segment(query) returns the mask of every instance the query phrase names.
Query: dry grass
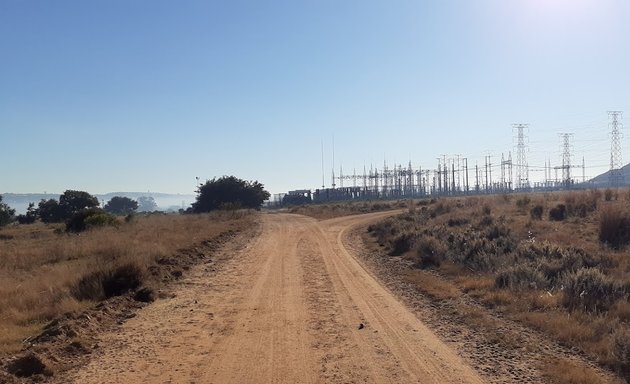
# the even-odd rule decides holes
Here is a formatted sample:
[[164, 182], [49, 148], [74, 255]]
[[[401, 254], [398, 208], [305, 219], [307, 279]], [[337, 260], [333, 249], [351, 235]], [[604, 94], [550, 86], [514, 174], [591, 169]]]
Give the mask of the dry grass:
[[[549, 362], [545, 365], [544, 374], [550, 383], [559, 384], [600, 384], [609, 383], [609, 381], [604, 381], [593, 368], [583, 366], [564, 358], [559, 358]], [[617, 383], [623, 383], [620, 379]]]
[[366, 201], [346, 202], [323, 204], [317, 204], [296, 206], [288, 208], [288, 212], [312, 217], [319, 220], [329, 219], [344, 216], [366, 213], [399, 209], [407, 209], [412, 210], [419, 205], [424, 205], [428, 203], [428, 200], [415, 201], [413, 200], [400, 200], [396, 201]]
[[[20, 341], [40, 330], [43, 324], [59, 314], [84, 308], [94, 303], [88, 300], [78, 300], [73, 291], [82, 278], [95, 274], [106, 274], [124, 265], [132, 266], [146, 275], [147, 268], [158, 258], [175, 254], [178, 250], [218, 235], [231, 229], [242, 228], [254, 222], [251, 214], [229, 214], [221, 213], [209, 215], [153, 215], [136, 217], [132, 222], [123, 224], [118, 227], [93, 230], [80, 234], [65, 234], [58, 225], [35, 224], [10, 227], [1, 229], [0, 252], [0, 353], [13, 352], [21, 348]], [[152, 285], [158, 285], [159, 281], [148, 281]]]
[[457, 288], [440, 278], [431, 274], [428, 272], [420, 270], [408, 270], [403, 277], [404, 281], [415, 284], [422, 292], [437, 300], [444, 300], [453, 299], [459, 297], [460, 292]]
[[[629, 218], [626, 206], [630, 191], [616, 192], [619, 198], [607, 201], [601, 190], [528, 195], [509, 195], [440, 199], [425, 209], [390, 218], [370, 227], [371, 234], [390, 251], [403, 244], [410, 249], [404, 255], [418, 254], [415, 266], [420, 269], [430, 264], [420, 262], [423, 252], [419, 244], [430, 242], [433, 249], [440, 249], [437, 262], [430, 263], [431, 268], [465, 294], [492, 310], [497, 310], [529, 327], [535, 329], [562, 344], [582, 351], [593, 360], [622, 376], [630, 370], [630, 312], [630, 247], [626, 248]], [[438, 299], [452, 297], [454, 291], [434, 279], [410, 274], [421, 290]], [[552, 381], [562, 383], [596, 382], [587, 371], [578, 370], [566, 375], [555, 372]], [[562, 221], [556, 216], [550, 219], [549, 211], [563, 205]], [[472, 312], [470, 320], [484, 323], [487, 319]], [[532, 207], [537, 207], [535, 214], [530, 214]]]

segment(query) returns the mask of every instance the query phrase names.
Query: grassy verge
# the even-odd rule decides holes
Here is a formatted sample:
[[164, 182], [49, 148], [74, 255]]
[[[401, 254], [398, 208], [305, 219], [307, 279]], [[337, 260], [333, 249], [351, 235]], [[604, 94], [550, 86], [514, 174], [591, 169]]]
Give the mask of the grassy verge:
[[[395, 201], [368, 201], [346, 202], [323, 204], [319, 204], [305, 205], [290, 207], [286, 210], [290, 213], [300, 214], [322, 220], [345, 216], [367, 213], [410, 208], [418, 204], [418, 201], [408, 200], [397, 200]], [[428, 204], [430, 200], [421, 200], [423, 204]]]
[[[622, 191], [611, 194], [598, 191], [583, 192], [442, 199], [428, 206], [416, 207], [401, 215], [383, 220], [369, 228], [371, 235], [391, 255], [402, 256], [412, 267], [404, 278], [436, 300], [447, 300], [462, 294], [467, 295], [489, 309], [541, 332], [561, 344], [580, 351], [594, 361], [625, 378], [630, 374], [630, 253], [627, 246], [630, 241], [630, 215], [627, 211], [628, 194]], [[554, 375], [552, 366], [542, 367], [549, 377], [555, 377], [554, 382], [590, 382], [575, 380], [579, 374], [561, 375], [562, 368], [571, 365], [565, 361]]]
[[[169, 260], [182, 250], [230, 231], [237, 231], [253, 225], [255, 214], [243, 213], [219, 213], [207, 215], [157, 215], [139, 216], [128, 222], [121, 222], [117, 228], [111, 227], [91, 230], [80, 234], [68, 234], [63, 231], [62, 226], [37, 224], [3, 228], [0, 232], [0, 354], [14, 353], [22, 348], [21, 340], [40, 332], [45, 324], [59, 315], [93, 306], [98, 301], [143, 287], [150, 289], [159, 289], [168, 279], [160, 265], [169, 264]], [[166, 269], [169, 276], [181, 276], [182, 271]]]

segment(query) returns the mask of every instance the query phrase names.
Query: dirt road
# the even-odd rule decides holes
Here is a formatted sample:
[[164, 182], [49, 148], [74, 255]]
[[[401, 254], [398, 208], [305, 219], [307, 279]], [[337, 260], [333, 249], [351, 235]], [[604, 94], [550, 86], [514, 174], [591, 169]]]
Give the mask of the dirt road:
[[175, 297], [158, 301], [125, 323], [118, 335], [103, 335], [100, 350], [88, 365], [68, 378], [71, 382], [84, 383], [124, 382], [129, 383], [383, 383], [481, 383], [479, 376], [369, 274], [343, 246], [342, 240], [350, 228], [388, 214], [377, 213], [319, 221], [299, 215], [280, 214], [264, 215], [263, 233], [235, 252], [228, 263], [212, 274], [213, 264], [200, 265], [177, 288]]

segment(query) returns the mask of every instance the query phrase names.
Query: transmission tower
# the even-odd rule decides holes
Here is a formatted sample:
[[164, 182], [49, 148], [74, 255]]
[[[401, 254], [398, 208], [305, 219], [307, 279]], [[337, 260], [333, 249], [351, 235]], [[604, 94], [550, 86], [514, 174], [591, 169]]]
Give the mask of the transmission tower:
[[526, 140], [525, 130], [530, 126], [527, 124], [513, 124], [513, 130], [516, 130], [517, 147], [516, 181], [515, 186], [516, 189], [528, 189], [529, 187], [528, 167], [526, 155], [526, 151], [525, 138]]
[[572, 155], [571, 146], [571, 139], [574, 133], [560, 133], [559, 135], [562, 139], [562, 148], [563, 146], [562, 155], [562, 178], [564, 186], [568, 188], [572, 185], [571, 172], [571, 159]]
[[611, 133], [611, 159], [609, 176], [610, 178], [610, 185], [617, 187], [624, 184], [624, 177], [621, 169], [623, 165], [622, 163], [621, 140], [621, 131], [623, 127], [621, 122], [622, 116], [622, 111], [608, 111], [609, 119], [609, 125]]

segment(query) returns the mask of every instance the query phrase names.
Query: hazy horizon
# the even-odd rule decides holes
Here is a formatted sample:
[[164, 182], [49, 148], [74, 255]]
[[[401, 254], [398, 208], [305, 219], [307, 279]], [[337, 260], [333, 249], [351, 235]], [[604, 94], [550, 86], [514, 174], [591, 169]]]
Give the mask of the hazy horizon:
[[[434, 170], [441, 155], [467, 157], [471, 166], [491, 154], [495, 165], [502, 155], [515, 157], [513, 123], [528, 123], [528, 160], [531, 180], [539, 179], [545, 162], [561, 163], [560, 133], [572, 133], [573, 164], [586, 163], [587, 178], [604, 172], [610, 167], [610, 140], [607, 110], [629, 110], [628, 92], [630, 57], [624, 44], [629, 32], [630, 3], [619, 0], [586, 0], [372, 1], [234, 2], [192, 1], [177, 5], [166, 1], [38, 1], [0, 3], [0, 44], [5, 55], [0, 63], [0, 134], [4, 145], [0, 159], [5, 165], [0, 190], [20, 192], [83, 190], [96, 194], [114, 190], [150, 190], [194, 194], [198, 176], [202, 181], [225, 175], [260, 181], [273, 194], [295, 189], [322, 187], [322, 143], [326, 186], [331, 186], [332, 146], [334, 136], [335, 173], [342, 167], [345, 174], [394, 163]], [[623, 137], [624, 154], [630, 142]]]

